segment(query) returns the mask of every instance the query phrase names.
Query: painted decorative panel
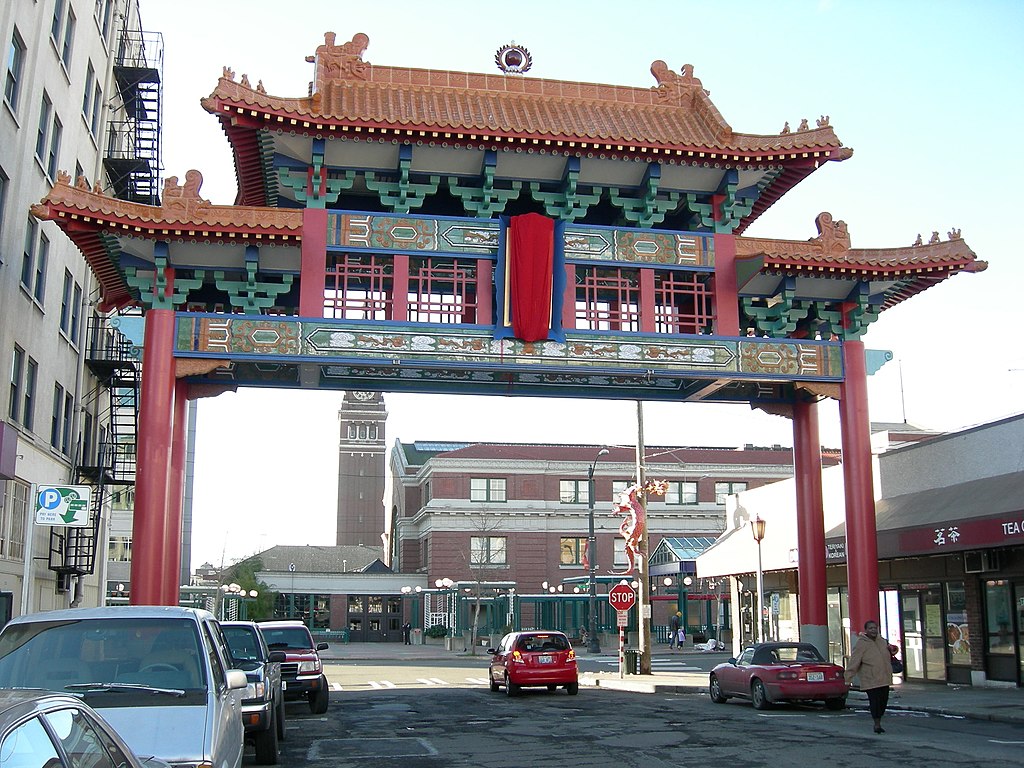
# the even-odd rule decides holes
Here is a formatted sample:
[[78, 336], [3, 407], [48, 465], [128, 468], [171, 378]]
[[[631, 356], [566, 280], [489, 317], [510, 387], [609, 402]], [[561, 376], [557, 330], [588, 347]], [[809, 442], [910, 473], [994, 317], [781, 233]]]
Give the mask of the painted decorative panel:
[[497, 220], [455, 219], [436, 219], [425, 217], [393, 216], [347, 213], [330, 213], [328, 217], [328, 246], [340, 246], [348, 248], [426, 252], [472, 253], [476, 255], [496, 256], [500, 237], [500, 226]]
[[564, 343], [552, 341], [528, 343], [515, 339], [495, 339], [488, 331], [475, 328], [355, 323], [350, 321], [261, 319], [225, 317], [179, 315], [176, 354], [181, 357], [206, 356], [250, 359], [254, 356], [271, 358], [276, 362], [320, 361], [390, 363], [397, 366], [461, 369], [470, 377], [477, 371], [543, 370], [552, 375], [584, 367], [603, 374], [637, 374], [675, 377], [697, 375], [736, 378], [775, 378], [783, 380], [837, 381], [842, 379], [841, 345], [832, 342], [687, 336], [670, 337], [641, 334], [569, 335]]
[[[501, 224], [499, 220], [377, 215], [364, 213], [328, 213], [328, 245], [355, 249], [392, 250], [431, 253], [471, 253], [482, 256], [497, 257], [501, 241]], [[701, 234], [625, 228], [589, 227], [568, 225], [563, 233], [565, 258], [714, 268], [713, 237]]]
[[689, 233], [677, 233], [666, 231], [628, 229], [592, 228], [570, 226], [565, 229], [565, 257], [571, 259], [612, 260], [640, 263], [705, 267], [714, 268], [713, 237]]

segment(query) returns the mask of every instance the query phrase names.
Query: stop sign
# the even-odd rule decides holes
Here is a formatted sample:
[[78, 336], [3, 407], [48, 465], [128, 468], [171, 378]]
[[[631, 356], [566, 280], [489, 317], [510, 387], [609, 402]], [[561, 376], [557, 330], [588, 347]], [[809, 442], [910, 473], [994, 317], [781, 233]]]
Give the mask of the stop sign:
[[612, 607], [621, 611], [627, 611], [634, 607], [636, 600], [636, 594], [630, 586], [623, 584], [619, 584], [612, 588], [608, 594], [608, 600]]

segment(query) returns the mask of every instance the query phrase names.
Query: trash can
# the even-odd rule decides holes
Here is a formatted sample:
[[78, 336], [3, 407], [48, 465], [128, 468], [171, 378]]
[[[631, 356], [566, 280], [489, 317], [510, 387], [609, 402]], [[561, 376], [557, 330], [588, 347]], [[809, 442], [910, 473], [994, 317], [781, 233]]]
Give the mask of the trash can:
[[419, 628], [413, 628], [411, 631], [411, 644], [416, 645], [423, 645], [423, 630]]
[[624, 654], [624, 674], [640, 675], [640, 664], [641, 652], [636, 649], [625, 649]]

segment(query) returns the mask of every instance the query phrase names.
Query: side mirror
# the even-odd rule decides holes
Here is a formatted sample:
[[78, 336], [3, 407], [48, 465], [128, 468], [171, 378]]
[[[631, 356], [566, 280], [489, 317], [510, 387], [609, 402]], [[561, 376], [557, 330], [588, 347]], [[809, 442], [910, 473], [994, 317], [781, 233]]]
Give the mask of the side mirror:
[[321, 642], [316, 645], [316, 650], [319, 651], [325, 650], [329, 648], [329, 644], [325, 642]]
[[281, 651], [272, 651], [269, 653], [268, 660], [270, 662], [284, 662], [287, 657], [285, 652]]
[[227, 687], [232, 690], [241, 689], [245, 689], [249, 683], [245, 672], [239, 669], [228, 669], [226, 672], [226, 679]]
[[737, 664], [737, 660], [735, 657], [731, 657], [733, 658], [728, 659], [728, 663], [735, 665]]
[[491, 655], [493, 655], [497, 653], [497, 649], [493, 648], [488, 648], [486, 652]]

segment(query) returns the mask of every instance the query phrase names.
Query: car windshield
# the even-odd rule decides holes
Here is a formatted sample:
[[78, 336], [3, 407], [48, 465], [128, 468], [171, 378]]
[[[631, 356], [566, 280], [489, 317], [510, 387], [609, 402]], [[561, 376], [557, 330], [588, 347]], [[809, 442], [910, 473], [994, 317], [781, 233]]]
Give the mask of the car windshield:
[[310, 634], [305, 627], [263, 627], [262, 630], [268, 647], [273, 650], [309, 650], [313, 648]]
[[172, 618], [98, 618], [67, 621], [41, 621], [8, 625], [0, 635], [0, 688], [34, 688], [81, 691], [102, 690], [107, 692], [144, 689], [165, 689], [180, 692], [207, 689], [195, 623], [188, 620]]
[[257, 636], [254, 630], [248, 627], [222, 626], [223, 631], [233, 659], [238, 662], [263, 661]]
[[554, 652], [565, 651], [569, 649], [569, 645], [567, 640], [564, 636], [558, 635], [532, 635], [521, 638], [517, 645], [517, 649], [521, 652]]
[[805, 644], [798, 645], [774, 646], [770, 648], [760, 648], [755, 655], [754, 664], [760, 664], [822, 663], [826, 661], [813, 645]]

